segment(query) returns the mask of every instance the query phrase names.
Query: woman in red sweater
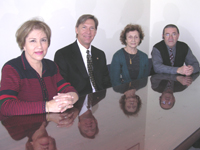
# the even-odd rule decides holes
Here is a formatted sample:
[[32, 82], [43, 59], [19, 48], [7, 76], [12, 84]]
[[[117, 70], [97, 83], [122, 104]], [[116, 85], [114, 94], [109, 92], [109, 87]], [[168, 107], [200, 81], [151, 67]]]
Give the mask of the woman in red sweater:
[[3, 115], [19, 115], [34, 114], [50, 112], [63, 112], [68, 109], [73, 107], [73, 105], [78, 99], [78, 95], [75, 89], [68, 83], [63, 79], [59, 72], [57, 65], [52, 61], [44, 58], [50, 45], [51, 31], [48, 25], [42, 21], [36, 20], [29, 20], [22, 25], [16, 32], [16, 39], [19, 46], [22, 51], [22, 55], [18, 57], [9, 61], [3, 66], [2, 71], [2, 75], [0, 91], [0, 110]]

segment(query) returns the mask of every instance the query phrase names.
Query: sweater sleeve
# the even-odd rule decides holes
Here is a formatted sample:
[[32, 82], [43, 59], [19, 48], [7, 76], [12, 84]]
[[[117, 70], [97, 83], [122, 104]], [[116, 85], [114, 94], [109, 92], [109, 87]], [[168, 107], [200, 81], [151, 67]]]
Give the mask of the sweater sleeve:
[[22, 86], [20, 81], [21, 81], [20, 77], [18, 73], [13, 67], [9, 65], [5, 65], [2, 70], [2, 75], [0, 91], [0, 110], [2, 114], [6, 116], [15, 115], [22, 115], [35, 114], [44, 113], [45, 111], [45, 102], [43, 101], [22, 101], [19, 99], [18, 98], [18, 93], [21, 92], [20, 89], [21, 85]]

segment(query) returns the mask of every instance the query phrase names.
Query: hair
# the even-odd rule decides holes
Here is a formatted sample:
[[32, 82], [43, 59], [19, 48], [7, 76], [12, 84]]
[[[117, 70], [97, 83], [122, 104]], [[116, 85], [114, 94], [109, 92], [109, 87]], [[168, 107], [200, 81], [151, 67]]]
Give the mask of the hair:
[[136, 98], [138, 102], [137, 108], [135, 112], [128, 112], [125, 108], [125, 102], [126, 96], [124, 95], [122, 95], [119, 101], [120, 105], [120, 107], [123, 111], [125, 115], [129, 117], [130, 116], [132, 116], [138, 113], [141, 107], [142, 102], [141, 101], [140, 97], [137, 95], [136, 94]]
[[[93, 15], [89, 14], [85, 14], [81, 16], [80, 16], [78, 20], [77, 19], [76, 28], [78, 28], [80, 24], [84, 23], [86, 20], [91, 19], [94, 21], [95, 25], [95, 29], [97, 30], [98, 26], [98, 22], [97, 18]], [[76, 38], [78, 36], [76, 33]]]
[[177, 26], [173, 24], [169, 24], [165, 26], [163, 30], [163, 39], [164, 37], [164, 33], [166, 28], [176, 28], [179, 35], [179, 30]]
[[139, 45], [140, 45], [144, 37], [144, 33], [140, 25], [136, 24], [132, 25], [134, 24], [129, 24], [127, 25], [126, 25], [124, 29], [122, 31], [120, 35], [120, 40], [123, 45], [127, 45], [126, 40], [126, 36], [128, 32], [133, 31], [138, 31], [139, 33], [140, 40]]
[[17, 31], [15, 37], [16, 35], [16, 40], [21, 50], [23, 50], [25, 43], [26, 39], [30, 32], [36, 29], [36, 30], [40, 30], [44, 31], [45, 35], [46, 34], [48, 41], [48, 46], [50, 46], [51, 33], [51, 29], [50, 28], [47, 24], [42, 21], [41, 21], [38, 19], [31, 19], [33, 20], [29, 20], [22, 24], [20, 28]]

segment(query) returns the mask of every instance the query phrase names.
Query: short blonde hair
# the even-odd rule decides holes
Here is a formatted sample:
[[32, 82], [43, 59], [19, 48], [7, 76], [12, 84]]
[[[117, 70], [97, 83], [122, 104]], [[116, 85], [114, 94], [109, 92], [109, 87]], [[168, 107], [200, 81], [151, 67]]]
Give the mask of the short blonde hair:
[[48, 41], [48, 46], [50, 46], [51, 38], [51, 30], [49, 26], [45, 23], [44, 22], [37, 19], [31, 19], [33, 20], [29, 20], [22, 24], [20, 28], [17, 31], [15, 37], [16, 35], [16, 40], [21, 50], [23, 50], [25, 43], [26, 38], [32, 30], [37, 29], [44, 31], [45, 35], [46, 34]]
[[126, 34], [131, 31], [138, 31], [140, 39], [139, 45], [140, 45], [144, 37], [144, 33], [140, 25], [136, 24], [132, 25], [134, 24], [130, 24], [126, 25], [126, 26], [122, 31], [120, 36], [120, 40], [123, 45], [127, 45], [126, 40]]

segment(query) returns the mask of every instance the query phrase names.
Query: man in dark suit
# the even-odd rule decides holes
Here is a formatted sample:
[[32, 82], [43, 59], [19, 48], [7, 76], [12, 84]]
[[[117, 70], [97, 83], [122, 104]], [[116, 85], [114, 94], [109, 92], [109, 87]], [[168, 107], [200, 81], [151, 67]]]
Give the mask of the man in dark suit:
[[[91, 45], [91, 43], [95, 37], [98, 25], [98, 20], [92, 15], [87, 14], [89, 15], [82, 15], [78, 20], [75, 28], [77, 40], [73, 43], [63, 48], [62, 48], [56, 52], [54, 60], [57, 64], [60, 70], [60, 72], [63, 77], [66, 81], [71, 83], [72, 87], [73, 85], [78, 92], [80, 96], [81, 95], [82, 95], [94, 92], [111, 87], [111, 84], [108, 69], [106, 63], [106, 58], [104, 52]], [[87, 50], [89, 50], [89, 53], [92, 57], [92, 75], [90, 74], [91, 72], [87, 70], [89, 68], [87, 63]], [[92, 82], [92, 77], [94, 80], [94, 82]]]

